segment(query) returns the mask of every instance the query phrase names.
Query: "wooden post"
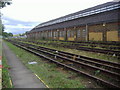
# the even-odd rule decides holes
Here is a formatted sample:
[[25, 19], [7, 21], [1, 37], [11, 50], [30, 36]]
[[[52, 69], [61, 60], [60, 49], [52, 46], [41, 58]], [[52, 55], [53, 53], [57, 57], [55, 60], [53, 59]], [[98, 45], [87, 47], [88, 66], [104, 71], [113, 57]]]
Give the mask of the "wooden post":
[[67, 32], [66, 28], [64, 28], [65, 32], [65, 41], [67, 41]]
[[57, 30], [57, 35], [58, 33], [57, 40], [59, 40], [59, 30]]
[[88, 28], [88, 24], [86, 24], [86, 41], [89, 41], [89, 33]]
[[107, 23], [103, 23], [104, 30], [103, 31], [103, 41], [105, 42], [107, 38], [107, 36], [106, 33], [107, 35], [106, 31], [107, 33], [106, 29], [107, 31], [106, 24]]

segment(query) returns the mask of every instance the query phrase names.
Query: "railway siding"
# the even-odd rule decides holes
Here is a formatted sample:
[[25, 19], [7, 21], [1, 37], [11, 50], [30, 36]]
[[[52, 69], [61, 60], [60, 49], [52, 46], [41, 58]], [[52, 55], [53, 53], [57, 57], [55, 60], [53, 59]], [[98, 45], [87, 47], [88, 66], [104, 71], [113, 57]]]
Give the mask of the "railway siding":
[[[9, 43], [7, 44], [10, 46], [11, 50], [13, 50], [16, 54], [26, 66], [40, 77], [50, 88], [86, 88], [84, 87], [89, 88], [93, 88], [97, 87], [97, 88], [99, 87], [95, 82], [93, 86], [93, 83], [88, 83], [92, 81], [83, 77], [79, 77], [76, 75], [77, 74], [70, 71], [66, 71], [56, 65], [52, 63], [50, 63], [44, 59], [42, 57], [42, 59], [33, 54], [30, 53], [25, 51], [25, 50], [19, 48]], [[37, 62], [39, 64], [29, 65], [28, 63], [29, 61], [33, 61], [33, 60]]]
[[[57, 47], [61, 47], [73, 49], [87, 51], [92, 52], [105, 54], [110, 55], [114, 55], [118, 57], [119, 59], [120, 53], [119, 49], [120, 47], [119, 46], [115, 47], [118, 49], [116, 50], [111, 50], [111, 49], [112, 48], [116, 48], [112, 46], [110, 46], [110, 48], [110, 49], [107, 49], [109, 46], [108, 45], [104, 46], [105, 47], [107, 47], [105, 48], [98, 48], [97, 49], [96, 45], [92, 44], [91, 45], [87, 44], [88, 45], [84, 44], [81, 46], [81, 44], [77, 44], [71, 43], [73, 44], [69, 43], [68, 44], [66, 43], [61, 43], [55, 42], [57, 43], [51, 42], [52, 43], [46, 42], [41, 42], [28, 40], [28, 42], [39, 44], [41, 44], [46, 45], [44, 44], [51, 45]], [[26, 41], [27, 43], [27, 40]], [[100, 44], [99, 46], [100, 47]], [[101, 46], [102, 47], [104, 47], [102, 46]]]
[[[46, 43], [47, 41], [41, 41], [43, 43], [41, 43], [34, 41], [23, 40], [21, 41], [20, 39], [18, 40], [25, 43], [29, 44], [33, 44], [34, 45], [46, 47], [61, 51], [66, 51], [66, 53], [69, 52], [75, 54], [79, 54], [81, 56], [82, 54], [82, 58], [84, 56], [88, 57], [88, 56], [92, 58], [95, 58], [102, 59], [114, 62], [119, 63], [120, 61], [119, 60], [119, 56], [114, 55], [116, 54], [111, 55], [99, 53], [92, 52], [84, 51], [74, 49], [70, 49], [64, 48], [66, 47], [60, 47], [59, 44], [57, 46], [57, 42], [58, 43], [60, 42], [58, 41], [56, 42], [55, 40], [54, 45], [52, 45], [48, 43]], [[67, 44], [68, 46], [70, 43]], [[49, 42], [50, 42], [52, 41], [48, 41]], [[66, 42], [65, 44], [66, 46]], [[73, 46], [72, 48], [74, 48]], [[63, 45], [64, 46], [64, 43]]]
[[[30, 46], [30, 44], [28, 45], [27, 44], [24, 45], [24, 43], [18, 42], [18, 44], [16, 44], [13, 42], [16, 45], [24, 49], [27, 50], [39, 56], [43, 57], [43, 58], [45, 58], [55, 63], [59, 64], [59, 65], [61, 65], [73, 70], [73, 71], [76, 71], [83, 74], [83, 75], [89, 76], [91, 78], [95, 80], [100, 81], [101, 83], [104, 83], [106, 86], [110, 86], [110, 87], [119, 87], [115, 85], [116, 85], [101, 79], [95, 76], [83, 72], [80, 72], [78, 69], [75, 69], [74, 67], [71, 67], [72, 66], [66, 65], [66, 64], [63, 64], [61, 62], [55, 61], [54, 60], [43, 55], [38, 53], [38, 52], [35, 52], [39, 50], [28, 46]], [[78, 61], [74, 61], [64, 57], [61, 57], [62, 56], [56, 55], [58, 57], [62, 58], [63, 59], [67, 60], [67, 61], [71, 61], [78, 64]], [[85, 66], [86, 69], [86, 65], [87, 67], [90, 67], [95, 69], [95, 67], [92, 66], [89, 66], [90, 65], [84, 64], [79, 62], [79, 64], [82, 64], [83, 66]], [[40, 50], [40, 51], [42, 51], [43, 53], [47, 53], [47, 54], [52, 55], [52, 53], [49, 53], [45, 51]], [[112, 72], [107, 71], [106, 69], [105, 74], [106, 72], [108, 73], [108, 72], [111, 73], [111, 75], [117, 75], [117, 74], [116, 74], [115, 73], [113, 74]], [[100, 71], [104, 71], [103, 69], [99, 69], [97, 68], [96, 70], [98, 69], [98, 70], [100, 70]], [[119, 74], [118, 74], [117, 79], [118, 79], [119, 76]], [[32, 51], [32, 50], [35, 50], [35, 51]], [[27, 48], [25, 48], [27, 46]], [[19, 46], [22, 45], [22, 46]], [[32, 49], [32, 50], [29, 49]], [[18, 45], [18, 44], [20, 44]], [[28, 48], [30, 48], [28, 49]], [[91, 59], [91, 60], [93, 60]], [[111, 62], [111, 63], [113, 63]], [[120, 81], [118, 80], [118, 81]], [[33, 45], [32, 45], [33, 46]], [[35, 47], [35, 46], [34, 46]], [[111, 86], [110, 86], [111, 85]]]

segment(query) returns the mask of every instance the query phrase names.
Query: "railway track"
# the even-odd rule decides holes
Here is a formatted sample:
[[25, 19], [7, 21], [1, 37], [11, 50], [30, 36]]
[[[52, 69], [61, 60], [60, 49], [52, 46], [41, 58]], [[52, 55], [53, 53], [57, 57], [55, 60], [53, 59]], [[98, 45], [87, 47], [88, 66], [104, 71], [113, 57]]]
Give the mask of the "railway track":
[[96, 42], [92, 41], [91, 43], [91, 41], [87, 42], [81, 41], [82, 42], [78, 41], [61, 41], [64, 42], [69, 42], [81, 44], [82, 43], [83, 44], [87, 43], [85, 44], [91, 44], [104, 45], [111, 45], [120, 46], [120, 42], [114, 42], [116, 41], [107, 42], [109, 41], [105, 42]]
[[[118, 51], [114, 50], [110, 50], [104, 49], [95, 48], [83, 47], [82, 48], [80, 44], [74, 44], [70, 45], [72, 44], [67, 45], [63, 44], [51, 43], [49, 43], [49, 45], [58, 46], [56, 47], [60, 46], [61, 47], [74, 49], [86, 51], [98, 53], [101, 53], [110, 55], [114, 55], [118, 56], [118, 59], [120, 55], [120, 51], [116, 50]], [[44, 43], [33, 41], [27, 41], [30, 42], [38, 44], [46, 44], [48, 43]], [[81, 45], [83, 46], [84, 46], [86, 45]]]
[[[120, 69], [120, 64], [106, 61], [92, 58], [82, 56], [78, 55], [65, 52], [59, 51], [55, 51], [57, 50], [42, 47], [33, 45], [32, 44], [22, 43], [24, 42], [19, 42], [9, 41], [11, 42], [15, 45], [22, 48], [35, 54], [39, 56], [47, 59], [61, 66], [65, 66], [64, 67], [74, 71], [80, 74], [88, 77], [96, 81], [102, 83], [100, 84], [104, 84], [107, 88], [113, 87], [111, 88], [120, 88], [119, 85], [120, 87], [120, 79], [119, 81], [120, 75], [119, 73]], [[102, 76], [102, 77], [98, 75], [95, 75], [95, 71], [99, 71], [99, 74], [102, 75], [104, 75]], [[106, 80], [108, 79], [113, 79], [111, 80]], [[103, 79], [103, 76], [104, 76], [105, 78]], [[112, 80], [112, 84], [111, 82]]]

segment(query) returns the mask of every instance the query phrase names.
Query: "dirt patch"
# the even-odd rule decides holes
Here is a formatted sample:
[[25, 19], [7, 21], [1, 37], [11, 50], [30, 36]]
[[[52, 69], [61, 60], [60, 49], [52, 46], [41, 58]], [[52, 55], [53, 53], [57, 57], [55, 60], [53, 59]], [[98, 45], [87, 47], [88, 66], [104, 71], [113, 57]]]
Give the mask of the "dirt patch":
[[80, 84], [81, 82], [84, 86], [85, 84], [85, 88], [103, 88], [101, 86], [97, 85], [97, 83], [96, 82], [92, 80], [87, 78], [88, 77], [80, 76], [80, 75], [73, 72], [65, 69], [66, 68], [58, 67], [56, 69], [63, 73], [67, 74], [68, 73], [71, 75], [66, 78], [73, 80], [77, 79], [80, 80]]
[[66, 71], [66, 69], [65, 71], [63, 67], [58, 67], [55, 69], [65, 74], [69, 73]]
[[73, 80], [77, 78], [79, 76], [74, 75], [76, 76], [70, 76], [67, 78]]

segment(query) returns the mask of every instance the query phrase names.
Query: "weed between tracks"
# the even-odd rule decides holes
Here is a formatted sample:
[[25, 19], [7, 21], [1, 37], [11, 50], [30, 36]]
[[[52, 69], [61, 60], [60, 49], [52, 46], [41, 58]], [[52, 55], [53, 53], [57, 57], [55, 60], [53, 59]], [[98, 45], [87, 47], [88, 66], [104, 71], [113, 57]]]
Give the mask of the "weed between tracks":
[[[65, 48], [61, 47], [58, 46], [58, 47], [50, 45], [45, 44], [41, 44], [37, 45], [39, 44], [35, 44], [33, 45], [41, 46], [49, 48], [54, 49], [61, 51], [63, 51], [75, 54], [89, 57], [100, 59], [114, 62], [120, 63], [120, 60], [115, 56], [104, 54], [91, 52], [83, 51], [72, 49]], [[24, 43], [28, 43], [30, 42], [26, 42]], [[34, 43], [29, 43], [32, 44]]]
[[[111, 56], [111, 57], [108, 57], [107, 55], [102, 55], [102, 54], [89, 53], [87, 52], [85, 53], [85, 52], [81, 52], [77, 50], [67, 49], [66, 48], [61, 48], [61, 47], [54, 47], [50, 45], [46, 45], [45, 43], [44, 45], [37, 45], [37, 44], [34, 44], [34, 45], [37, 45], [37, 46], [43, 46], [43, 47], [52, 48], [57, 50], [60, 50], [60, 51], [67, 51], [67, 52], [76, 53], [76, 54], [85, 54], [87, 56], [88, 53], [88, 56], [91, 56], [95, 58], [100, 58], [100, 59], [104, 59], [107, 58], [108, 61], [113, 61], [116, 62], [118, 59], [113, 59], [114, 57]], [[100, 72], [100, 71], [97, 70], [96, 71], [91, 71], [89, 69], [88, 70], [85, 69], [85, 70], [83, 69], [83, 71], [86, 71], [98, 77], [104, 78], [106, 80], [111, 82], [114, 82], [115, 80], [109, 77], [108, 75], [105, 74]], [[33, 44], [33, 43], [29, 43], [29, 44]], [[97, 55], [100, 55], [100, 56], [97, 56]], [[79, 70], [82, 71], [82, 69]], [[26, 42], [27, 44], [28, 42]], [[93, 54], [92, 56], [91, 54]], [[109, 55], [110, 56], [110, 55]], [[58, 61], [58, 60], [57, 60]]]
[[[71, 87], [76, 88], [74, 87], [80, 88], [84, 88], [84, 85], [81, 84], [80, 81], [81, 78], [73, 80], [68, 79], [66, 78], [70, 76], [69, 72], [68, 74], [66, 73], [62, 73], [58, 70], [56, 68], [57, 66], [56, 65], [51, 63], [51, 64], [45, 62], [47, 61], [43, 61], [38, 57], [19, 48], [12, 45], [13, 44], [7, 43], [8, 45], [20, 59], [31, 71], [32, 69], [32, 72], [36, 73], [47, 85], [51, 88], [69, 88]], [[37, 63], [38, 64], [34, 64], [32, 65], [28, 64], [28, 62], [32, 62], [30, 61], [36, 61]]]
[[[61, 59], [58, 57], [53, 56], [49, 55], [45, 55], [52, 58], [53, 58], [57, 61], [62, 63], [65, 64], [66, 64], [74, 68], [76, 68], [81, 71], [88, 73], [88, 72], [92, 75], [94, 75], [100, 78], [105, 78], [103, 79], [111, 82], [113, 82], [113, 80], [116, 81], [114, 79], [116, 78], [112, 79], [112, 76], [110, 79], [110, 76], [105, 74], [105, 73], [102, 72], [102, 74], [100, 70], [94, 70], [93, 68], [93, 70], [89, 68], [87, 68], [78, 64], [73, 64], [72, 62], [62, 59]], [[38, 53], [40, 53], [44, 55], [44, 53], [38, 51]], [[34, 47], [33, 46], [33, 48], [34, 48]], [[63, 63], [63, 62], [64, 62], [65, 63]], [[86, 64], [87, 64], [87, 63], [86, 62]]]
[[[55, 64], [51, 63], [46, 60], [39, 58], [39, 57], [32, 54], [15, 46], [10, 43], [6, 42], [7, 44], [13, 51], [17, 56], [26, 66], [40, 77], [50, 88], [87, 88], [85, 87], [90, 88], [100, 87], [98, 86], [94, 83], [90, 83], [92, 82], [90, 80], [83, 77], [78, 76], [77, 74], [67, 70], [63, 70], [63, 68], [59, 67]], [[38, 64], [34, 64], [32, 65], [27, 63], [32, 61], [36, 61], [37, 63]]]

